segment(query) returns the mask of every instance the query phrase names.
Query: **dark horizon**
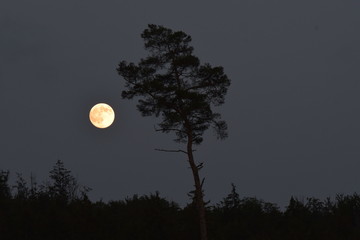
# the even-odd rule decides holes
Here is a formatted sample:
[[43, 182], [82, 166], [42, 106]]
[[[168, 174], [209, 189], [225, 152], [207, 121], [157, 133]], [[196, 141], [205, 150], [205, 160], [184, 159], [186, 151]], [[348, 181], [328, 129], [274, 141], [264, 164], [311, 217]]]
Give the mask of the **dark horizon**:
[[[180, 207], [177, 203], [162, 197], [159, 192], [140, 196], [136, 195], [120, 200], [105, 203], [101, 200], [95, 203], [88, 200], [87, 189], [80, 185], [61, 161], [57, 161], [49, 173], [49, 180], [45, 187], [37, 187], [33, 184], [27, 186], [22, 178], [18, 178], [16, 185], [10, 186], [8, 182], [8, 172], [0, 171], [0, 234], [3, 240], [24, 239], [121, 239], [128, 239], [155, 240], [162, 239], [181, 240], [185, 239], [190, 240], [201, 239], [201, 228], [198, 223], [195, 199], [184, 207]], [[231, 190], [218, 204], [207, 204], [206, 211], [206, 220], [208, 228], [208, 239], [221, 239], [232, 240], [245, 239], [250, 240], [269, 239], [298, 240], [307, 239], [330, 239], [334, 240], [353, 239], [358, 239], [360, 235], [360, 195], [337, 195], [336, 200], [308, 198], [305, 202], [292, 197], [285, 210], [281, 210], [274, 204], [254, 198], [241, 198], [233, 184]], [[11, 187], [16, 190], [10, 195]]]

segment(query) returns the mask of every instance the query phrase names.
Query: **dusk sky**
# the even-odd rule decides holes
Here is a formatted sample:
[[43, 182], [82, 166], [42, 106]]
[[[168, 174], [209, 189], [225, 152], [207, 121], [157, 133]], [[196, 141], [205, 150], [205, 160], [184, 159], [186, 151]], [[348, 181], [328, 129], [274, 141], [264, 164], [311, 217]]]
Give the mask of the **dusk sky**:
[[[155, 148], [177, 149], [182, 146], [172, 141], [174, 135], [155, 132], [154, 125], [159, 121], [152, 117], [143, 117], [136, 109], [136, 100], [122, 100], [121, 95], [125, 81], [117, 74], [116, 67], [121, 60], [137, 62], [147, 56], [140, 34], [150, 24], [157, 24], [189, 34], [193, 40], [194, 54], [204, 63], [222, 67], [232, 82], [224, 104], [216, 109], [228, 123], [229, 138], [219, 141], [209, 129], [195, 154], [196, 161], [204, 161], [204, 167], [200, 173], [205, 179], [205, 200], [217, 203], [230, 192], [233, 182], [241, 197], [256, 197], [285, 206], [292, 195], [300, 199], [313, 196], [323, 199], [328, 196], [333, 197], [338, 193], [351, 194], [360, 190], [360, 0], [308, 0], [299, 1], [277, 0], [191, 1], [112, 1], [54, 1], [42, 0], [26, 1], [0, 0], [0, 146], [1, 152], [0, 169], [11, 171], [11, 182], [15, 181], [15, 172], [21, 172], [28, 181], [31, 172], [41, 184], [57, 160], [61, 159], [81, 183], [94, 189], [89, 194], [91, 200], [118, 200], [134, 194], [149, 194], [158, 190], [161, 195], [182, 205], [189, 201], [187, 193], [193, 189], [193, 178], [184, 154], [157, 152]], [[106, 102], [112, 106], [116, 115], [115, 123], [107, 129], [98, 129], [91, 125], [88, 115], [92, 106], [100, 102]]]

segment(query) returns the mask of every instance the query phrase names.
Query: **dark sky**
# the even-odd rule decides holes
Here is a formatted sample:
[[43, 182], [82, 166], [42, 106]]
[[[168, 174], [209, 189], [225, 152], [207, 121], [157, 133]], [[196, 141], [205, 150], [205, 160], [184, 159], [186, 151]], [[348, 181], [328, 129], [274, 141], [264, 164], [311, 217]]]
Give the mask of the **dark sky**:
[[[224, 105], [219, 110], [229, 126], [229, 139], [217, 141], [210, 130], [203, 143], [197, 150], [195, 157], [206, 163], [200, 175], [206, 176], [205, 187], [206, 199], [216, 203], [230, 191], [230, 182], [235, 183], [241, 196], [254, 196], [284, 206], [292, 195], [301, 198], [311, 196], [322, 198], [340, 193], [349, 194], [360, 191], [360, 30], [360, 2], [356, 0], [328, 0], [290, 1], [286, 0], [182, 1], [93, 1], [54, 1], [42, 0], [26, 1], [0, 0], [0, 110], [1, 114], [0, 135], [1, 156], [0, 169], [10, 169], [14, 182], [16, 172], [22, 172], [26, 178], [32, 172], [40, 182], [44, 180], [57, 159], [61, 159], [81, 182], [93, 188], [90, 194], [92, 200], [117, 200], [135, 194], [146, 194], [159, 190], [162, 196], [183, 204], [189, 200], [186, 194], [193, 188], [192, 175], [183, 154], [156, 152], [153, 148], [173, 148], [179, 146], [171, 141], [173, 136], [154, 132], [155, 118], [143, 118], [135, 107], [136, 101], [122, 100], [120, 95], [125, 83], [115, 70], [119, 60], [137, 61], [146, 55], [140, 35], [149, 23], [158, 24], [177, 30], [181, 30], [192, 36], [195, 53], [201, 61], [223, 66], [232, 82]], [[114, 125], [104, 130], [97, 129], [89, 123], [88, 114], [91, 107], [98, 102], [107, 102], [115, 109], [116, 117]]]

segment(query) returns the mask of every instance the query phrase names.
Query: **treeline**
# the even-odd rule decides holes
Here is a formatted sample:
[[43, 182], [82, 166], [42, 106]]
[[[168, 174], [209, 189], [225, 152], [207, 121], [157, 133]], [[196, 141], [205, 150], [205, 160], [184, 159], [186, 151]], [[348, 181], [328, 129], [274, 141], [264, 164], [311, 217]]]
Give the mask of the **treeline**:
[[[9, 171], [0, 171], [0, 240], [10, 239], [63, 240], [97, 239], [110, 240], [114, 239], [137, 240], [186, 240], [199, 239], [198, 230], [197, 214], [194, 203], [190, 202], [186, 207], [180, 208], [177, 203], [169, 201], [162, 197], [158, 193], [141, 196], [135, 196], [122, 200], [105, 203], [101, 201], [91, 202], [87, 195], [89, 188], [79, 185], [77, 181], [65, 167], [62, 162], [58, 161], [49, 174], [49, 181], [38, 185], [32, 177], [28, 183], [19, 173], [14, 186], [9, 186]], [[218, 240], [303, 240], [322, 239], [331, 240], [360, 240], [360, 198], [359, 194], [347, 195], [337, 195], [334, 201], [327, 199], [323, 201], [312, 197], [302, 201], [292, 197], [286, 209], [282, 211], [274, 204], [254, 198], [240, 198], [233, 184], [232, 190], [220, 203], [213, 205], [207, 204], [207, 215], [209, 239]]]

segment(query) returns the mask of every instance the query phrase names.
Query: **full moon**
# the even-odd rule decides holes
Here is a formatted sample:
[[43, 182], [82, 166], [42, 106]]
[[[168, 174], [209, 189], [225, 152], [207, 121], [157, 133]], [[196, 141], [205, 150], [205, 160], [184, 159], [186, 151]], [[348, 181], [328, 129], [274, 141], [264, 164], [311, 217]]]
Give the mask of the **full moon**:
[[108, 104], [103, 103], [99, 103], [97, 104], [91, 108], [89, 115], [89, 118], [91, 122], [95, 127], [100, 128], [106, 128], [110, 126], [113, 122], [115, 118], [115, 114], [113, 110]]

